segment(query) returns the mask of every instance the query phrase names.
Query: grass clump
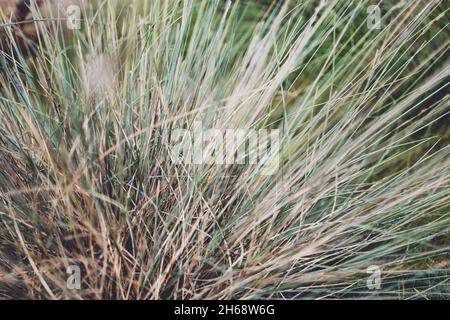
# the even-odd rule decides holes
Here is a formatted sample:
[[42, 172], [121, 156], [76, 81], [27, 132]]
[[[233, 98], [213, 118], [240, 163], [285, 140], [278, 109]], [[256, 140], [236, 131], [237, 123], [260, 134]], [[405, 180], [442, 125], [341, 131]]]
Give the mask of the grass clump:
[[[1, 298], [66, 299], [199, 299], [438, 298], [449, 298], [450, 161], [448, 122], [449, 111], [448, 8], [440, 1], [407, 1], [380, 4], [380, 29], [367, 27], [367, 9], [374, 1], [275, 1], [266, 3], [187, 0], [135, 1], [101, 1], [84, 6], [82, 29], [66, 32], [56, 18], [44, 27], [41, 18], [34, 22], [40, 30], [33, 57], [27, 57], [15, 46], [1, 52], [0, 141], [0, 294]], [[171, 136], [176, 129], [194, 129], [200, 121], [204, 128], [231, 129], [278, 129], [280, 133], [279, 167], [268, 177], [251, 165], [177, 165], [171, 157]], [[74, 265], [81, 267], [81, 290], [67, 288], [67, 267]], [[372, 290], [366, 286], [373, 265], [381, 270], [381, 289]]]

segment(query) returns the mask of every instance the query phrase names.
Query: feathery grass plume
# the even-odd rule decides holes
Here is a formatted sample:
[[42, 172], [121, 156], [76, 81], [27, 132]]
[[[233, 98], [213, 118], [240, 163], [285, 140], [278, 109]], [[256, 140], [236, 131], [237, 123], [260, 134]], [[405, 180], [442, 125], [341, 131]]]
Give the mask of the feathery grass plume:
[[108, 98], [113, 99], [117, 77], [117, 73], [114, 60], [110, 56], [100, 55], [95, 55], [93, 56], [87, 56], [86, 61], [82, 61], [80, 73], [84, 87], [86, 99], [95, 98]]
[[[0, 298], [63, 299], [201, 299], [436, 298], [449, 298], [450, 153], [448, 81], [450, 75], [448, 7], [439, 0], [386, 2], [370, 8], [374, 1], [274, 1], [265, 7], [256, 1], [182, 0], [128, 1], [98, 1], [84, 7], [81, 29], [73, 31], [69, 39], [59, 26], [41, 31], [37, 40], [37, 55], [31, 60], [1, 52], [0, 144]], [[279, 130], [278, 167], [268, 158], [273, 175], [262, 175], [261, 164], [177, 163], [172, 160], [174, 131], [183, 129], [187, 134], [210, 129], [220, 132]], [[87, 64], [88, 81], [82, 71], [89, 56], [113, 57], [118, 69], [103, 69], [103, 63]], [[79, 268], [80, 289], [68, 284], [71, 267]], [[100, 79], [93, 98], [86, 93], [97, 74]], [[196, 157], [216, 143], [206, 140]], [[257, 153], [258, 146], [247, 144], [248, 153]], [[377, 22], [377, 7], [382, 15]]]

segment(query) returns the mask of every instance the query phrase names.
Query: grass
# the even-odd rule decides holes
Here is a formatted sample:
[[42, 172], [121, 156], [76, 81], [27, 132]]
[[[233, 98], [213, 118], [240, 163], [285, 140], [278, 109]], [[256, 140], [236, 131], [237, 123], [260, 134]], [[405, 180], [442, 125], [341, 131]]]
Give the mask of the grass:
[[[450, 153], [448, 123], [450, 108], [448, 96], [449, 62], [449, 9], [442, 0], [382, 2], [381, 29], [367, 28], [367, 8], [374, 1], [275, 1], [271, 3], [188, 0], [134, 1], [101, 1], [83, 8], [82, 30], [66, 31], [56, 19], [50, 19], [51, 28], [38, 21], [34, 22], [41, 32], [32, 58], [13, 45], [1, 53], [0, 96], [0, 298], [10, 299], [287, 299], [362, 298], [414, 299], [449, 298]], [[200, 120], [204, 128], [235, 129], [280, 129], [280, 164], [274, 175], [263, 176], [255, 165], [176, 165], [171, 159], [171, 136], [176, 129], [192, 129]], [[81, 268], [81, 290], [69, 290], [67, 268], [73, 264]], [[371, 265], [381, 269], [381, 290], [371, 290], [366, 286]], [[2, 27], [11, 39], [10, 26], [6, 20]]]

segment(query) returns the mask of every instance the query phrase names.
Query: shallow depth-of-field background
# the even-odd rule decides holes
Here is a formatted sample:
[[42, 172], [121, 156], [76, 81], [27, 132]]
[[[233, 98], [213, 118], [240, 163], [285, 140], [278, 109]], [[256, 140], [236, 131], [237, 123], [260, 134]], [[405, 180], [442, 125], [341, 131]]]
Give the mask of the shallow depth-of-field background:
[[[13, 21], [3, 13], [1, 21], [0, 82], [0, 298], [63, 299], [256, 299], [381, 298], [400, 299], [449, 298], [450, 197], [449, 58], [449, 2], [436, 0], [372, 1], [329, 0], [283, 1], [154, 0], [100, 1], [75, 1], [81, 7], [81, 29], [67, 30], [63, 10], [29, 9], [33, 21]], [[176, 129], [194, 129], [200, 121], [204, 129], [280, 129], [279, 167], [274, 166], [273, 175], [263, 176], [257, 165], [185, 165], [172, 162], [171, 136]], [[68, 285], [69, 270], [75, 266], [81, 270], [80, 290]], [[381, 14], [379, 28], [373, 27], [368, 7], [377, 4]], [[19, 24], [33, 25], [29, 43], [17, 35]], [[381, 272], [377, 288], [376, 269]]]

